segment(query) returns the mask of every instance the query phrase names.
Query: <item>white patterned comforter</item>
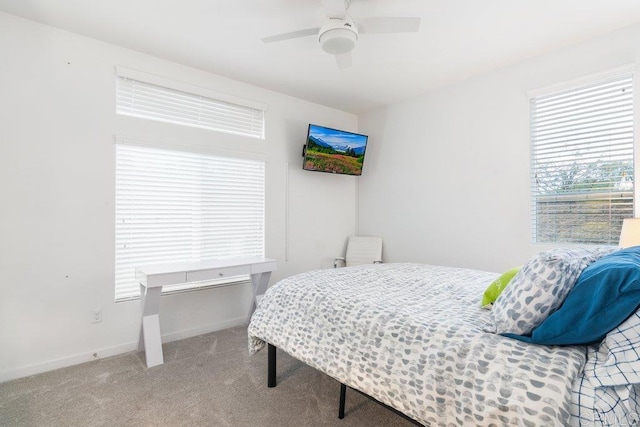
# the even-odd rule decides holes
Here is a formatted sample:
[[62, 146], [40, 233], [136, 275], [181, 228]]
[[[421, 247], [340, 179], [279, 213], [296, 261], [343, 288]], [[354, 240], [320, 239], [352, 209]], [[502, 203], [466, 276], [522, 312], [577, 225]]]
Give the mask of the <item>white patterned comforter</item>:
[[533, 345], [485, 332], [490, 321], [489, 312], [479, 307], [480, 296], [497, 274], [471, 270], [415, 264], [378, 264], [304, 273], [283, 280], [268, 290], [254, 314], [249, 327], [249, 350], [255, 354], [267, 341], [307, 364], [399, 410], [426, 425], [489, 425], [560, 426], [569, 424], [572, 405], [572, 383], [580, 376], [585, 360], [585, 347], [556, 347]]

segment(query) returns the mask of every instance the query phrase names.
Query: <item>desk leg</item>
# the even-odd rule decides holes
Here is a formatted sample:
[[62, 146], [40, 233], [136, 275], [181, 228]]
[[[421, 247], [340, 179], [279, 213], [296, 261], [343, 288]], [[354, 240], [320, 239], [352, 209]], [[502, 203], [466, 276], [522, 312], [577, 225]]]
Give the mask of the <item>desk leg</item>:
[[251, 274], [251, 281], [252, 283], [254, 300], [251, 305], [249, 317], [257, 307], [259, 298], [266, 291], [268, 283], [270, 278], [271, 272], [264, 272], [262, 273], [257, 273]]
[[148, 368], [163, 364], [163, 358], [159, 319], [159, 306], [162, 287], [147, 288], [141, 284], [142, 321], [138, 347], [139, 351], [144, 350], [146, 362]]

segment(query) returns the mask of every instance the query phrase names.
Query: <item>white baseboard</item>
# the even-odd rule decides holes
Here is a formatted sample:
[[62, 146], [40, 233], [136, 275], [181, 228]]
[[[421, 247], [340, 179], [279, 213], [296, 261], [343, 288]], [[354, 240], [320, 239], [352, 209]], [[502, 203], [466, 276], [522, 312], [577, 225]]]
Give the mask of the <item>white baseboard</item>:
[[[240, 317], [228, 320], [192, 329], [170, 333], [162, 336], [162, 342], [165, 343], [180, 340], [216, 331], [230, 328], [243, 325], [247, 325], [248, 321], [246, 317]], [[137, 349], [137, 341], [135, 345]]]
[[[137, 341], [99, 349], [48, 361], [27, 366], [12, 370], [4, 371], [0, 371], [0, 383], [37, 374], [108, 357], [122, 354], [137, 350]], [[163, 343], [171, 342], [196, 336], [220, 330], [247, 324], [247, 317], [241, 317], [192, 329], [174, 332], [162, 335], [162, 339]]]

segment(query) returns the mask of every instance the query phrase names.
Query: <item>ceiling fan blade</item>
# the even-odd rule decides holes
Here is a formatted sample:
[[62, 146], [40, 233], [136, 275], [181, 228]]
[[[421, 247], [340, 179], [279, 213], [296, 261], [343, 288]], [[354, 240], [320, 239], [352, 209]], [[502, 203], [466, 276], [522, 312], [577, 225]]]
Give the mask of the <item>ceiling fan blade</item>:
[[322, 0], [322, 6], [324, 10], [326, 16], [330, 18], [339, 18], [343, 19], [346, 13], [346, 9], [348, 5], [344, 0]]
[[301, 30], [265, 37], [261, 39], [264, 43], [268, 43], [281, 41], [303, 37], [314, 35], [317, 35], [320, 29], [319, 27], [315, 27], [317, 28], [312, 28]]
[[352, 66], [352, 56], [351, 52], [350, 52], [342, 54], [334, 55], [336, 59], [337, 64], [340, 69], [343, 69], [348, 68]]
[[420, 17], [372, 17], [370, 18], [362, 18], [357, 21], [359, 33], [395, 33], [418, 32], [420, 25]]

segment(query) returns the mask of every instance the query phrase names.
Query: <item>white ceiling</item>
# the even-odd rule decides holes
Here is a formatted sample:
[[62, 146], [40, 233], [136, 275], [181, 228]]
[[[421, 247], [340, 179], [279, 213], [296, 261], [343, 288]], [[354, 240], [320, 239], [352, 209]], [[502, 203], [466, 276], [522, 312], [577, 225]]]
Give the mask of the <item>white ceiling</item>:
[[353, 67], [339, 70], [333, 57], [323, 52], [314, 36], [264, 45], [261, 37], [318, 26], [325, 16], [320, 0], [0, 0], [0, 10], [12, 14], [269, 89], [353, 113], [359, 113], [417, 95], [464, 78], [590, 38], [640, 21], [640, 0], [352, 0], [349, 12], [353, 18], [376, 16], [404, 16], [422, 18], [419, 33], [361, 35], [353, 54]]

